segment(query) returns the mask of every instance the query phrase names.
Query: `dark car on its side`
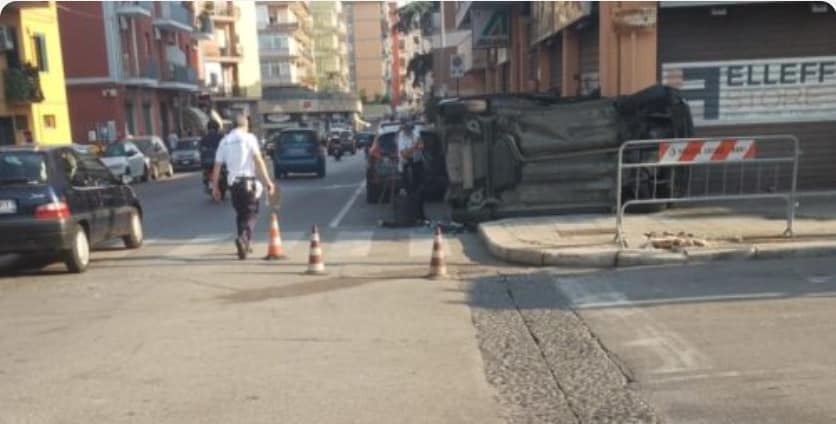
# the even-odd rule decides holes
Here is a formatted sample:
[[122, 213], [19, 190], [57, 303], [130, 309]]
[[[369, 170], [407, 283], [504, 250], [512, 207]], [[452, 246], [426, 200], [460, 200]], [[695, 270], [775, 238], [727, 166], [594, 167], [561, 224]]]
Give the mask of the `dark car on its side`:
[[72, 146], [46, 147], [0, 147], [0, 255], [14, 254], [26, 257], [35, 257], [63, 261], [71, 272], [84, 272], [89, 264], [91, 247], [107, 240], [121, 238], [127, 248], [137, 248], [143, 243], [142, 208], [132, 188], [119, 181], [99, 159]]
[[326, 162], [325, 153], [318, 134], [314, 129], [289, 129], [284, 130], [275, 137], [273, 142], [274, 148], [273, 154], [274, 176], [278, 178], [285, 177], [291, 173], [314, 173], [322, 179], [326, 174]]

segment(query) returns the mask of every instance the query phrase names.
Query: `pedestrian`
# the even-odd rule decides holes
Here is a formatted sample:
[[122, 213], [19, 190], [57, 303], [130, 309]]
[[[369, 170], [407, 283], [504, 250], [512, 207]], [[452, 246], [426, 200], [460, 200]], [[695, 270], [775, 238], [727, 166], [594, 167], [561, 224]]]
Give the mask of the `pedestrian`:
[[225, 165], [227, 170], [227, 181], [231, 189], [231, 198], [233, 207], [236, 213], [237, 236], [235, 240], [238, 258], [244, 260], [250, 251], [250, 245], [258, 213], [258, 201], [263, 189], [256, 176], [256, 170], [260, 174], [261, 180], [267, 188], [268, 194], [273, 197], [275, 187], [268, 173], [255, 136], [248, 131], [248, 121], [246, 116], [242, 114], [235, 117], [233, 122], [237, 125], [229, 134], [222, 139], [216, 153], [212, 176], [213, 198], [218, 202], [221, 197], [218, 184], [221, 167]]
[[419, 136], [417, 136], [413, 124], [403, 119], [401, 129], [398, 135], [398, 146], [399, 164], [402, 176], [403, 185], [407, 192], [410, 204], [416, 209], [414, 219], [421, 222], [426, 221], [426, 216], [424, 210], [424, 197], [423, 193], [424, 177], [423, 157], [422, 152], [423, 146]]

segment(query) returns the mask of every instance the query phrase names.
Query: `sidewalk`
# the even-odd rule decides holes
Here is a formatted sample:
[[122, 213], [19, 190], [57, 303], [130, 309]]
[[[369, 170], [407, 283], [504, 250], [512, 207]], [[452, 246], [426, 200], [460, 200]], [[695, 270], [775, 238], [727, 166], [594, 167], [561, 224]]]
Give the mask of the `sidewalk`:
[[[624, 220], [624, 231], [627, 247], [621, 250], [615, 242], [615, 215], [574, 215], [508, 219], [480, 224], [480, 236], [494, 255], [509, 262], [538, 266], [607, 267], [673, 264], [732, 259], [764, 259], [786, 257], [836, 255], [836, 198], [800, 198], [794, 224], [794, 237], [789, 238], [782, 235], [786, 226], [785, 204], [780, 202], [755, 202], [739, 205], [713, 205], [679, 206], [660, 213], [627, 215]], [[684, 246], [659, 248], [660, 243], [650, 243], [649, 235], [656, 241], [664, 238], [675, 239], [680, 235]], [[691, 242], [705, 246], [693, 246]]]

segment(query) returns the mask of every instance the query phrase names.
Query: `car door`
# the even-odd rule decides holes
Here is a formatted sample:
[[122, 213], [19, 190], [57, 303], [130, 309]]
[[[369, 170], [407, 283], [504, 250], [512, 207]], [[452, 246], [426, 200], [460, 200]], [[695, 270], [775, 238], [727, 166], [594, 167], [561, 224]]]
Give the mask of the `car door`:
[[[89, 236], [91, 245], [102, 241], [106, 239], [110, 230], [110, 214], [104, 204], [104, 198], [99, 187], [95, 182], [95, 178], [89, 174], [80, 156], [71, 149], [61, 149], [59, 153], [59, 162], [66, 176], [69, 185], [65, 193], [71, 211], [76, 220], [88, 222]], [[113, 178], [111, 173], [103, 166], [104, 171]]]
[[120, 182], [110, 173], [105, 165], [97, 158], [91, 155], [78, 154], [86, 174], [97, 195], [101, 200], [100, 206], [101, 210], [97, 211], [97, 217], [101, 217], [105, 221], [106, 231], [104, 238], [111, 238], [125, 234], [130, 222], [130, 209], [126, 204], [126, 200]]
[[141, 178], [144, 174], [144, 170], [146, 165], [144, 156], [136, 145], [132, 143], [126, 143], [125, 150], [128, 155], [127, 158], [132, 177], [136, 178]]

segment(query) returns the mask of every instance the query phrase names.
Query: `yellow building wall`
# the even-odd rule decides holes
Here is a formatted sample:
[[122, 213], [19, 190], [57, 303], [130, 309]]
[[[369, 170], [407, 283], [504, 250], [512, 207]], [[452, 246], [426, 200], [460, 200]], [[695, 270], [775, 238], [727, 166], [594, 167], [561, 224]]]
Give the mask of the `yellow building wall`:
[[[21, 62], [33, 64], [37, 63], [35, 46], [32, 37], [36, 34], [43, 34], [46, 41], [46, 46], [48, 70], [40, 73], [40, 82], [44, 97], [43, 102], [33, 103], [29, 106], [30, 126], [35, 142], [41, 144], [63, 144], [72, 142], [67, 101], [66, 88], [58, 22], [56, 5], [54, 1], [50, 1], [47, 6], [26, 6], [20, 7], [20, 23], [18, 31], [18, 42], [21, 49]], [[55, 128], [48, 128], [45, 123], [45, 117], [50, 115], [55, 116]]]
[[261, 80], [259, 59], [256, 14], [256, 3], [249, 1], [236, 2], [240, 10], [240, 14], [236, 24], [236, 28], [241, 44], [245, 48], [242, 61], [238, 64], [239, 80], [239, 85], [243, 87], [247, 87], [247, 96], [261, 97]]

